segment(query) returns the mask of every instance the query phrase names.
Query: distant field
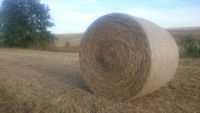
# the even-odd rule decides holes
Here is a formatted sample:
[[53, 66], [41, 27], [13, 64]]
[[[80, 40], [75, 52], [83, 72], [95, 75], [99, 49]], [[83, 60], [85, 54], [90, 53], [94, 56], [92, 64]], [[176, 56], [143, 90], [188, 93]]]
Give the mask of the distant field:
[[[55, 43], [57, 47], [64, 47], [66, 42], [68, 42], [72, 44], [70, 45], [79, 46], [81, 39], [83, 35], [82, 33], [75, 33], [73, 34], [57, 34], [55, 35], [57, 39]], [[196, 27], [192, 28], [175, 28], [167, 29], [170, 33], [171, 34], [176, 38], [179, 38], [181, 34], [182, 35], [186, 35], [191, 34], [196, 36], [200, 36], [200, 27]]]
[[191, 34], [196, 36], [200, 36], [200, 27], [193, 27], [189, 28], [172, 28], [167, 30], [174, 36], [180, 35], [184, 35]]
[[82, 35], [81, 33], [76, 33], [78, 34], [56, 34], [55, 36], [56, 38], [55, 43], [57, 47], [64, 47], [66, 43], [66, 42], [70, 42], [71, 45], [75, 46], [79, 46]]
[[180, 59], [180, 60], [177, 72], [175, 76], [171, 82], [152, 94], [140, 98], [135, 100], [130, 100], [129, 102], [125, 103], [116, 102], [108, 100], [89, 91], [83, 79], [83, 76], [79, 66], [78, 53], [54, 52], [40, 51], [16, 49], [0, 49], [0, 113], [199, 113], [200, 111], [200, 58], [192, 59]]

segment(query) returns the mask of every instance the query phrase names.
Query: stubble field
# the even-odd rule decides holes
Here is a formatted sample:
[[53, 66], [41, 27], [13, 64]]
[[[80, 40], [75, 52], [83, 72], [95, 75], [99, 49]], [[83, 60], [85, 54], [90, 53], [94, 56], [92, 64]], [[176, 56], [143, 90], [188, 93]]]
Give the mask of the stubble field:
[[0, 49], [0, 113], [199, 113], [200, 111], [200, 58], [192, 59], [188, 58], [180, 59], [178, 68], [175, 76], [170, 83], [153, 93], [135, 100], [131, 100], [125, 103], [122, 103], [109, 100], [95, 94], [89, 90], [83, 79], [83, 76], [79, 66], [78, 53], [51, 52], [17, 49]]

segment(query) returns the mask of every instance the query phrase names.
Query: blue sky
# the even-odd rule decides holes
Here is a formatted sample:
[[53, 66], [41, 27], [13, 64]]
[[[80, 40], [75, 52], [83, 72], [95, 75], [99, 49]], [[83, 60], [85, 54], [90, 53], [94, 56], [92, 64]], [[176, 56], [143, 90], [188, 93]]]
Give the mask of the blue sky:
[[51, 11], [50, 12], [54, 22], [55, 26], [50, 29], [53, 33], [69, 33], [84, 32], [87, 28], [93, 21], [99, 17], [108, 13], [117, 12], [126, 13], [135, 16], [144, 18], [153, 22], [165, 28], [180, 27], [191, 27], [200, 26], [200, 0], [41, 0], [41, 2], [46, 4], [50, 6]]

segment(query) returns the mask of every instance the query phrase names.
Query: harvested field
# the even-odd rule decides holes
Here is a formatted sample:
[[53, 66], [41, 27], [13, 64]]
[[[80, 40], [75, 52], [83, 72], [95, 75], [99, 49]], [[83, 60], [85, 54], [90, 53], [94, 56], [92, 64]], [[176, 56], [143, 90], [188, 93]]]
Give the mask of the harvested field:
[[182, 59], [180, 60], [177, 72], [175, 76], [171, 82], [152, 94], [139, 98], [135, 100], [131, 100], [126, 103], [122, 103], [111, 101], [99, 96], [94, 95], [87, 87], [84, 82], [82, 77], [82, 73], [79, 66], [78, 53], [49, 52], [28, 50], [14, 49], [0, 49], [0, 113], [57, 113], [55, 112], [64, 113], [148, 113], [161, 113], [196, 113], [200, 112], [200, 58], [192, 59]]
[[[81, 33], [76, 33], [72, 34], [58, 34], [54, 35], [58, 38], [57, 39], [55, 43], [57, 47], [64, 47], [66, 42], [70, 42], [72, 46], [76, 46], [80, 45], [80, 42], [83, 34]], [[200, 27], [196, 27], [192, 28], [176, 28], [166, 29], [175, 39], [179, 38], [181, 36], [190, 34], [196, 36], [200, 36]]]
[[81, 37], [82, 37], [82, 34], [80, 33], [75, 33], [73, 34], [59, 34], [55, 35], [56, 39], [55, 42], [55, 46], [58, 47], [62, 47], [66, 46], [66, 42], [68, 42], [73, 46], [79, 46]]
[[171, 34], [176, 36], [181, 34], [182, 35], [193, 34], [191, 35], [199, 36], [200, 34], [200, 27], [193, 27], [189, 28], [185, 27], [187, 28], [172, 28], [167, 30], [171, 33]]

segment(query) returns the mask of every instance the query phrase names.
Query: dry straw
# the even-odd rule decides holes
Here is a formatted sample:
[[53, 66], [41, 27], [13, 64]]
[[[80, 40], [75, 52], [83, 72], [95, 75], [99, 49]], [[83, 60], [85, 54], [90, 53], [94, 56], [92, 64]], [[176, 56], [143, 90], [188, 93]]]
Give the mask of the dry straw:
[[140, 18], [134, 17], [124, 14], [114, 13], [103, 16], [98, 19], [89, 27], [85, 33], [81, 42], [80, 53], [80, 62], [81, 68], [84, 74], [85, 81], [93, 92], [97, 94], [102, 95], [110, 99], [119, 100], [123, 101], [128, 99], [133, 98], [139, 97], [150, 93], [158, 89], [162, 86], [166, 84], [173, 76], [175, 74], [178, 61], [178, 51], [177, 46], [174, 40], [170, 34], [166, 31], [158, 26], [146, 20]]

